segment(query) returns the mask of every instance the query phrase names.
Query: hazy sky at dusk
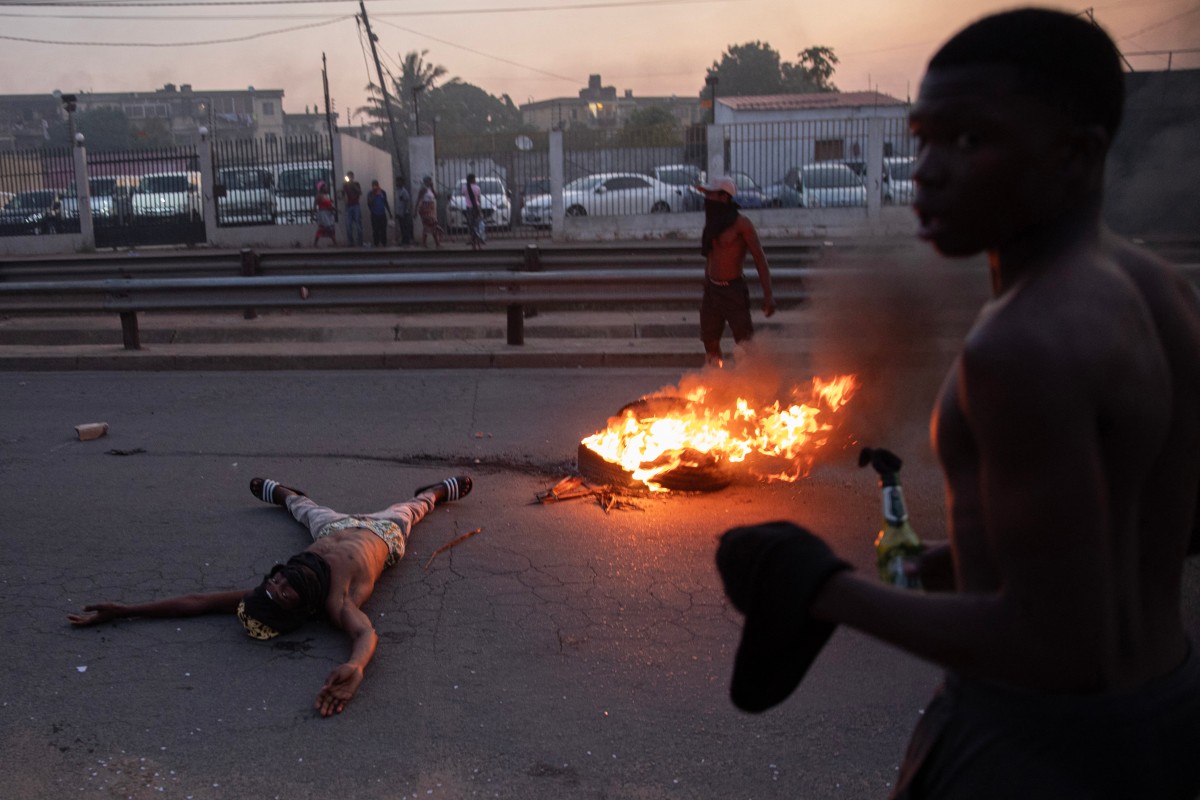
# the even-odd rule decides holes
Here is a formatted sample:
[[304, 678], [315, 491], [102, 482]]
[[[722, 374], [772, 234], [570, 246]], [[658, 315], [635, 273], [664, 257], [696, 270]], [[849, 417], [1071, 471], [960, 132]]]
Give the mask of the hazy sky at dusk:
[[[601, 74], [603, 83], [638, 96], [670, 95], [695, 96], [703, 85], [704, 70], [731, 45], [760, 40], [792, 62], [804, 47], [830, 46], [840, 59], [833, 81], [843, 91], [874, 88], [900, 98], [915, 94], [925, 61], [942, 41], [973, 18], [1013, 5], [995, 0], [842, 0], [817, 3], [788, 0], [461, 0], [371, 0], [366, 7], [385, 66], [396, 72], [403, 52], [428, 49], [426, 59], [494, 95], [509, 94], [516, 104], [575, 95], [591, 74]], [[240, 2], [144, 0], [137, 7], [105, 5], [106, 0], [0, 1], [0, 93], [154, 90], [168, 83], [191, 83], [195, 91], [254, 87], [285, 90], [284, 110], [295, 113], [322, 101], [321, 54], [327, 55], [331, 95], [339, 113], [361, 106], [374, 69], [356, 21], [358, 1], [325, 2], [272, 0]], [[1166, 55], [1136, 55], [1147, 51], [1174, 50], [1174, 68], [1200, 68], [1200, 49], [1200, 4], [1194, 0], [1100, 0], [1093, 12], [1138, 70], [1166, 69]], [[1054, 6], [1072, 13], [1088, 6]]]

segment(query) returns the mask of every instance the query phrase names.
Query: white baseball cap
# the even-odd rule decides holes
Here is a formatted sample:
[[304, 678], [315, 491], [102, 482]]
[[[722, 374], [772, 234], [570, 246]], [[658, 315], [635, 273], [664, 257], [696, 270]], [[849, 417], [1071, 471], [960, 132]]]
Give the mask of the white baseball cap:
[[737, 189], [735, 182], [729, 176], [716, 176], [700, 187], [705, 192], [715, 192], [722, 191], [732, 197], [736, 195]]

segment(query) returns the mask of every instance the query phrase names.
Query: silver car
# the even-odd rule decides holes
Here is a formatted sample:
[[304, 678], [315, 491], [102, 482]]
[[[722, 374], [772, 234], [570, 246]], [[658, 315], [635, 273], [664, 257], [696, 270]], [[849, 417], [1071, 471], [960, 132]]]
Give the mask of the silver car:
[[[682, 210], [684, 200], [683, 187], [672, 186], [641, 173], [602, 173], [576, 179], [563, 188], [563, 206], [566, 216], [592, 216], [637, 215], [652, 213], [666, 213]], [[551, 221], [551, 195], [541, 195], [528, 200], [523, 210], [523, 223], [530, 226], [549, 225]]]

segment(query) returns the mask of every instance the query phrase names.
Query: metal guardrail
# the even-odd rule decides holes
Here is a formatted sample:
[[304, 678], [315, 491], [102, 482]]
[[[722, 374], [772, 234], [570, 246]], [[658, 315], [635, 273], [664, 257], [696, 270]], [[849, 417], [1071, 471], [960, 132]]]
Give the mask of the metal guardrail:
[[[458, 272], [386, 274], [342, 274], [201, 278], [165, 278], [0, 282], [0, 314], [115, 312], [120, 315], [125, 349], [140, 349], [137, 315], [139, 311], [225, 310], [267, 308], [398, 307], [443, 306], [506, 309], [508, 344], [523, 344], [525, 307], [556, 304], [634, 305], [698, 302], [703, 278], [701, 267], [686, 269], [624, 269], [523, 272]], [[806, 300], [805, 280], [812, 270], [801, 268], [772, 269], [772, 291], [779, 304]]]
[[[175, 278], [262, 275], [434, 272], [537, 270], [648, 269], [702, 265], [698, 242], [665, 243], [642, 242], [619, 245], [593, 246], [575, 244], [497, 247], [477, 252], [457, 250], [310, 250], [253, 250], [215, 252], [191, 251], [169, 252], [137, 251], [133, 253], [97, 254], [81, 257], [0, 260], [0, 283], [20, 281], [171, 277]], [[767, 242], [767, 251], [773, 268], [809, 266], [822, 257], [823, 245], [815, 242]]]

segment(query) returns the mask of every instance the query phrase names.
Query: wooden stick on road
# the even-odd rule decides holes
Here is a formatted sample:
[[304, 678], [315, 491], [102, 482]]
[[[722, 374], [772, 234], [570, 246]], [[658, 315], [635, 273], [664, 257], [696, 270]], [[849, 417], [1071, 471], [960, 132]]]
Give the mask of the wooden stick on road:
[[423, 569], [427, 570], [437, 556], [444, 551], [449, 549], [459, 544], [469, 538], [481, 532], [482, 528], [477, 528], [448, 542], [435, 550]]

